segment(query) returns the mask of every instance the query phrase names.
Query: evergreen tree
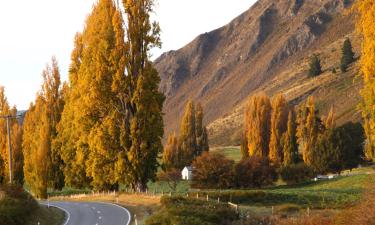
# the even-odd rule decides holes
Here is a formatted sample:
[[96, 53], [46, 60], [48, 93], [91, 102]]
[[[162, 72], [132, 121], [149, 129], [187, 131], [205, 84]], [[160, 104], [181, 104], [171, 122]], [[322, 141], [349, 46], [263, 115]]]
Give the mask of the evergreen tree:
[[271, 133], [269, 147], [269, 155], [270, 161], [276, 165], [282, 164], [284, 157], [282, 140], [283, 134], [287, 131], [288, 127], [288, 118], [289, 106], [285, 98], [281, 95], [276, 95], [273, 99], [271, 103], [272, 107], [271, 120]]
[[339, 147], [340, 151], [341, 150], [343, 166], [344, 168], [349, 169], [356, 168], [362, 161], [364, 157], [363, 147], [364, 139], [365, 141], [363, 126], [359, 123], [355, 123], [349, 122], [339, 127], [335, 131], [335, 142]]
[[314, 77], [320, 75], [322, 73], [321, 62], [318, 56], [317, 55], [313, 55], [311, 59], [310, 58], [309, 69], [309, 75], [310, 77]]
[[375, 50], [375, 42], [374, 38], [375, 34], [375, 28], [373, 25], [375, 18], [375, 2], [372, 0], [360, 0], [356, 2], [356, 8], [360, 15], [357, 23], [357, 27], [361, 32], [363, 36], [362, 48], [361, 61], [361, 69], [363, 74], [364, 82], [364, 87], [361, 93], [363, 98], [362, 109], [362, 117], [364, 122], [364, 126], [367, 140], [366, 141], [365, 154], [367, 159], [371, 160], [375, 162], [375, 107], [374, 109], [375, 101], [375, 91], [374, 93], [375, 85]]
[[310, 164], [314, 170], [318, 173], [335, 172], [340, 172], [343, 168], [342, 155], [341, 150], [335, 137], [335, 117], [334, 112], [332, 107], [324, 123], [324, 131], [320, 132], [316, 141], [316, 144], [311, 147], [312, 148], [311, 155], [311, 159]]
[[288, 166], [292, 164], [296, 164], [298, 161], [298, 148], [296, 136], [296, 132], [295, 113], [293, 109], [291, 109], [288, 114], [287, 132], [285, 133], [284, 134], [282, 139], [283, 149], [284, 159], [283, 164], [284, 166]]
[[354, 53], [352, 47], [352, 45], [349, 38], [348, 38], [344, 41], [342, 49], [342, 56], [340, 64], [340, 68], [342, 72], [346, 72], [347, 69], [349, 65], [353, 62], [354, 62]]
[[271, 116], [271, 106], [270, 99], [265, 95], [255, 95], [250, 98], [246, 107], [245, 112], [245, 129], [249, 152], [249, 156], [268, 157], [269, 151], [270, 130]]

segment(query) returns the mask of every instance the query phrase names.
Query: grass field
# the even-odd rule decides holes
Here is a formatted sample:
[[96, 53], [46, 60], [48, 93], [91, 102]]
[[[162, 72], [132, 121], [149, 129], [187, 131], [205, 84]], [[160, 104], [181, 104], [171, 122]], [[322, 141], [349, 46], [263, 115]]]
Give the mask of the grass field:
[[215, 147], [209, 150], [212, 152], [222, 153], [224, 155], [229, 159], [234, 160], [236, 162], [240, 161], [242, 157], [239, 146], [232, 146], [228, 147]]
[[44, 206], [42, 206], [34, 212], [32, 217], [30, 217], [27, 221], [25, 225], [38, 225], [38, 221], [41, 225], [62, 225], [65, 219], [65, 215], [64, 212], [56, 208], [52, 207], [48, 208]]

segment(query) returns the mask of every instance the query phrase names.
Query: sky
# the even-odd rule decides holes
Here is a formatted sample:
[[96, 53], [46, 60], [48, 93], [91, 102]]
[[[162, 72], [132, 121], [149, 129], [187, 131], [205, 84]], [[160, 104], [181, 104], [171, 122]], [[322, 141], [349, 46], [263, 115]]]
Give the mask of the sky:
[[[75, 33], [83, 29], [85, 19], [97, 0], [9, 0], [0, 1], [0, 86], [4, 86], [10, 105], [16, 105], [18, 109], [27, 109], [40, 88], [42, 80], [41, 73], [52, 56], [56, 56], [60, 67], [62, 79], [66, 81], [70, 60], [70, 54], [73, 48], [73, 41]], [[216, 29], [228, 23], [250, 7], [256, 0], [156, 0], [155, 13], [152, 17], [159, 22], [162, 30], [161, 36], [163, 44], [162, 49], [154, 49], [152, 53], [154, 59], [165, 51], [176, 50], [187, 44], [200, 34]]]

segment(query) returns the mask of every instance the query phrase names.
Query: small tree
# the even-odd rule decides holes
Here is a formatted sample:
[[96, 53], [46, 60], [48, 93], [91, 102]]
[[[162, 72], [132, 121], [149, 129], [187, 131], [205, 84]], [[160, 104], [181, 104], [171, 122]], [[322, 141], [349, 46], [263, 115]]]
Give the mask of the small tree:
[[157, 179], [160, 181], [166, 182], [172, 191], [175, 192], [179, 183], [181, 179], [181, 174], [180, 170], [175, 169], [171, 169], [167, 171], [160, 171], [157, 175]]
[[228, 159], [223, 155], [218, 153], [214, 153], [204, 152], [202, 155], [196, 158], [192, 165], [193, 167], [193, 174], [192, 187], [197, 188], [228, 188], [232, 186], [233, 170], [234, 161]]
[[307, 181], [312, 178], [314, 177], [314, 173], [312, 169], [308, 166], [302, 162], [297, 164], [292, 164], [285, 166], [281, 167], [279, 171], [282, 179], [288, 184], [295, 184]]
[[310, 65], [309, 63], [310, 68], [309, 71], [309, 75], [310, 77], [314, 77], [320, 75], [322, 72], [321, 62], [318, 56], [314, 54], [312, 58], [310, 60]]
[[175, 168], [176, 169], [181, 169], [185, 166], [184, 165], [182, 161], [182, 155], [181, 151], [179, 147], [178, 138], [174, 132], [172, 135], [169, 135], [166, 145], [165, 145], [162, 158], [163, 162], [163, 169], [167, 170]]
[[284, 158], [283, 165], [288, 165], [292, 164], [297, 163], [299, 159], [298, 148], [297, 140], [296, 135], [296, 118], [295, 113], [293, 109], [289, 110], [288, 119], [287, 130], [284, 134], [282, 139], [283, 149]]
[[355, 123], [349, 122], [339, 127], [335, 131], [335, 141], [341, 150], [343, 159], [344, 167], [347, 169], [352, 169], [358, 166], [364, 157], [364, 153], [363, 144], [365, 141], [364, 129], [360, 123]]
[[275, 167], [271, 165], [269, 159], [265, 157], [263, 158], [256, 156], [251, 156], [251, 157], [241, 160], [235, 167], [236, 186], [240, 188], [246, 188], [255, 187], [259, 188], [266, 185], [271, 185], [277, 179], [277, 175]]
[[348, 38], [344, 41], [342, 49], [342, 56], [340, 66], [340, 68], [342, 72], [346, 72], [349, 65], [353, 62], [354, 62], [354, 53], [353, 51], [351, 42], [349, 38]]

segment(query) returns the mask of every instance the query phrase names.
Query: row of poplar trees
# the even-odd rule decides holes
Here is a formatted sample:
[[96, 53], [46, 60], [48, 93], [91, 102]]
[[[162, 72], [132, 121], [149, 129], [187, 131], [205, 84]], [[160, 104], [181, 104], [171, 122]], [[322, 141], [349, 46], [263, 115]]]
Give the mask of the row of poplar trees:
[[298, 163], [302, 161], [317, 172], [326, 172], [330, 170], [338, 173], [344, 165], [350, 167], [357, 165], [350, 165], [358, 162], [352, 162], [350, 158], [360, 158], [361, 140], [352, 146], [359, 147], [359, 152], [351, 152], [355, 149], [347, 149], [341, 144], [341, 140], [348, 139], [348, 135], [353, 135], [346, 130], [340, 129], [336, 129], [334, 112], [332, 108], [323, 121], [318, 116], [313, 97], [309, 97], [306, 103], [296, 109], [289, 105], [285, 98], [281, 95], [277, 95], [271, 101], [264, 93], [250, 98], [245, 110], [244, 136], [241, 150], [244, 158], [252, 156], [267, 158], [276, 166], [288, 166]]
[[363, 122], [367, 140], [366, 139], [365, 152], [366, 157], [374, 162], [375, 162], [375, 92], [375, 28], [374, 24], [375, 18], [375, 2], [372, 0], [358, 0], [355, 7], [360, 15], [357, 25], [358, 30], [360, 31], [363, 37], [362, 45], [361, 66], [361, 70], [363, 75], [364, 81], [364, 87], [361, 93], [363, 100], [361, 106]]
[[37, 197], [46, 198], [47, 188], [60, 189], [65, 186], [81, 188], [90, 187], [96, 190], [115, 190], [122, 184], [137, 191], [145, 191], [149, 180], [154, 178], [158, 166], [157, 157], [162, 151], [163, 123], [162, 108], [165, 97], [158, 90], [160, 79], [150, 60], [150, 49], [161, 45], [159, 35], [160, 29], [158, 23], [152, 23], [150, 18], [153, 8], [153, 0], [122, 0], [122, 6], [115, 4], [113, 0], [99, 0], [88, 17], [83, 32], [76, 34], [69, 72], [69, 82], [62, 86], [56, 60], [52, 59], [52, 64], [43, 72], [44, 82], [35, 103], [31, 105], [25, 119], [23, 147], [25, 159], [25, 180], [30, 189]]
[[193, 101], [189, 100], [185, 108], [185, 112], [181, 121], [179, 137], [174, 133], [169, 136], [166, 143], [163, 154], [163, 166], [165, 170], [177, 169], [181, 169], [186, 166], [190, 166], [194, 159], [206, 151], [209, 151], [208, 136], [206, 127], [203, 124], [203, 117], [204, 115], [202, 106], [199, 103], [195, 105]]
[[[0, 117], [10, 116], [13, 118], [9, 120], [10, 132], [10, 138], [12, 145], [12, 154], [13, 182], [19, 184], [23, 184], [23, 165], [22, 142], [22, 128], [19, 122], [15, 117], [17, 116], [17, 108], [15, 107], [11, 108], [7, 100], [4, 87], [0, 87]], [[0, 185], [3, 184], [8, 183], [10, 179], [9, 174], [9, 163], [8, 138], [6, 134], [8, 133], [7, 128], [7, 122], [5, 118], [1, 118], [0, 121], [0, 181]]]

